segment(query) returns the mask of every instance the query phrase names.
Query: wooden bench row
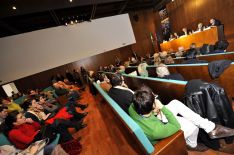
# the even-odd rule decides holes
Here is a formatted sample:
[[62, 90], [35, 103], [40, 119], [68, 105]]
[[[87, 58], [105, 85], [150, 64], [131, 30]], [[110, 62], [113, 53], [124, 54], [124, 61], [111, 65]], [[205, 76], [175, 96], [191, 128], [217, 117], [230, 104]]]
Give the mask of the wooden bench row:
[[[224, 53], [220, 53], [214, 54], [204, 55], [198, 56], [196, 57], [200, 60], [206, 60], [207, 62], [211, 62], [217, 60], [221, 60], [225, 59], [233, 61], [234, 59], [234, 52], [228, 52]], [[180, 64], [183, 60], [184, 62], [185, 57], [180, 57], [182, 58], [174, 58], [175, 63], [178, 64]]]
[[[209, 76], [208, 65], [207, 63], [204, 64], [184, 64], [172, 65], [168, 65], [168, 70], [169, 68], [170, 73], [180, 73], [187, 81], [195, 79], [201, 79], [208, 82], [212, 82], [218, 84], [224, 88], [230, 98], [234, 98], [234, 79], [233, 81], [234, 73], [234, 63], [233, 63], [221, 74], [219, 78], [215, 79], [212, 79], [210, 75]], [[148, 69], [149, 77], [157, 77], [156, 71], [156, 67], [154, 66], [150, 66], [146, 68]], [[125, 72], [128, 73], [137, 70], [137, 66], [133, 67], [134, 66], [126, 68]]]
[[[106, 101], [110, 107], [111, 107], [114, 112], [113, 114], [117, 116], [122, 123], [122, 125], [118, 127], [120, 128], [124, 128], [128, 134], [127, 133], [128, 139], [133, 139], [134, 144], [133, 145], [140, 149], [139, 155], [140, 154], [146, 154], [165, 155], [184, 155], [188, 154], [186, 148], [185, 140], [184, 139], [183, 133], [184, 132], [180, 131], [173, 135], [160, 141], [154, 146], [150, 143], [146, 136], [138, 125], [120, 108], [117, 103], [108, 96], [107, 93], [102, 90], [98, 84], [94, 83], [93, 84]], [[135, 78], [128, 77], [130, 78], [126, 78], [128, 84], [130, 84], [131, 80]]]

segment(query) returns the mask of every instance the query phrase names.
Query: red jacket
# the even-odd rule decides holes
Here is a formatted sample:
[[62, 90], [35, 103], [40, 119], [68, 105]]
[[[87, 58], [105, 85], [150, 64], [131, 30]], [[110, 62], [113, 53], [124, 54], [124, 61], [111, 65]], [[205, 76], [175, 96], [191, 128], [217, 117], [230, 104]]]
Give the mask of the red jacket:
[[73, 117], [73, 115], [67, 112], [67, 108], [65, 107], [64, 107], [58, 111], [55, 116], [47, 120], [46, 121], [47, 124], [53, 124], [53, 122], [57, 119], [64, 119], [68, 120]]
[[29, 124], [27, 123], [15, 126], [9, 133], [9, 138], [12, 143], [16, 146], [16, 148], [20, 149], [24, 149], [28, 147], [32, 142], [33, 141], [36, 134], [37, 134], [41, 127], [39, 123], [35, 122], [31, 123], [33, 124]]

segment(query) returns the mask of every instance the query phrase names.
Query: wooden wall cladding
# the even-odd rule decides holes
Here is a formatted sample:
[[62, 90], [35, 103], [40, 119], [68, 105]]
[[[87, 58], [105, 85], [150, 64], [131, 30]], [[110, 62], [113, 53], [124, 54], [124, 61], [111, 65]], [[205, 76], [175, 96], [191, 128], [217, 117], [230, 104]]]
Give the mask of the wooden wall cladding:
[[[143, 56], [150, 52], [152, 54], [156, 52], [154, 51], [158, 51], [158, 48], [153, 46], [151, 42], [150, 36], [150, 32], [154, 34], [160, 32], [160, 25], [159, 14], [151, 9], [149, 10], [145, 10], [134, 13], [130, 13], [130, 18], [133, 29], [135, 36], [136, 40], [136, 44], [132, 45], [132, 50], [136, 52], [138, 55]], [[136, 21], [133, 17], [137, 15], [138, 17], [138, 21]]]
[[232, 0], [175, 0], [174, 2], [170, 2], [167, 6], [167, 8], [169, 15], [172, 31], [177, 32], [181, 32], [183, 27], [187, 27], [187, 28], [195, 30], [197, 27], [197, 23], [201, 22], [205, 25], [209, 25], [209, 19], [211, 18], [215, 18], [220, 20], [224, 25], [224, 30], [226, 38], [229, 42], [230, 44], [228, 49], [229, 51], [234, 50], [234, 28], [233, 30], [234, 22], [234, 17], [233, 19], [234, 11], [234, 1]]

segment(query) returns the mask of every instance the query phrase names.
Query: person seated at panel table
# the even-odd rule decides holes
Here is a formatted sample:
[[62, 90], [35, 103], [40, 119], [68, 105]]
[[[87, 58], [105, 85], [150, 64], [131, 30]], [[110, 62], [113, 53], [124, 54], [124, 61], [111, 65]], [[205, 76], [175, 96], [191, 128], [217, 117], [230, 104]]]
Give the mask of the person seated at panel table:
[[215, 26], [220, 26], [221, 24], [222, 23], [218, 20], [213, 18], [211, 18], [209, 22], [210, 24], [209, 25], [210, 27]]
[[173, 34], [175, 39], [178, 39], [179, 37], [179, 36], [175, 31]]
[[156, 66], [156, 71], [157, 75], [159, 78], [168, 79], [176, 80], [180, 80], [184, 81], [185, 80], [183, 76], [181, 74], [177, 73], [170, 74], [170, 73], [166, 65], [164, 64], [160, 64], [157, 68]]
[[188, 35], [189, 34], [187, 28], [183, 28], [181, 33], [180, 36]]
[[181, 34], [180, 32], [180, 36], [186, 36], [192, 34], [194, 32], [192, 30], [185, 28], [183, 28]]
[[200, 32], [204, 30], [205, 29], [205, 25], [204, 27], [203, 23], [199, 23], [197, 27], [197, 30], [196, 31]]
[[169, 41], [176, 39], [174, 35], [171, 33], [170, 36]]
[[130, 105], [132, 102], [134, 92], [130, 89], [128, 87], [124, 82], [124, 79], [122, 75], [118, 73], [117, 74], [113, 74], [110, 79], [110, 82], [112, 86], [109, 91], [108, 94], [126, 113], [128, 113], [128, 109]]
[[150, 88], [145, 86], [134, 93], [133, 99], [133, 103], [129, 108], [129, 114], [132, 119], [140, 126], [150, 141], [154, 145], [160, 140], [168, 137], [176, 133], [180, 129], [184, 132], [184, 136], [188, 149], [192, 151], [205, 151], [209, 149], [202, 143], [197, 142], [199, 128], [203, 128], [211, 139], [215, 139], [225, 137], [234, 136], [234, 130], [214, 123], [205, 118], [202, 118], [201, 116], [194, 112], [181, 102], [177, 100], [172, 100], [168, 105], [163, 105], [156, 97]]
[[228, 41], [226, 40], [219, 40], [221, 41], [217, 41], [215, 44], [215, 50], [211, 52], [207, 53], [210, 54], [221, 53], [225, 53], [229, 45]]

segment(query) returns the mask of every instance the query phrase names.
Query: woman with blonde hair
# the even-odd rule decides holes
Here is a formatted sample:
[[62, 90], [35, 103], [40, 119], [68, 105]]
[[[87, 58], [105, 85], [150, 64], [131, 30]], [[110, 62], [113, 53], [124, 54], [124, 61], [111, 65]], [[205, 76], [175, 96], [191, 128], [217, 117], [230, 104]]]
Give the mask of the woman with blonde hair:
[[160, 62], [162, 61], [160, 57], [158, 56], [159, 57], [155, 57], [154, 60], [154, 65], [157, 66], [162, 63]]

